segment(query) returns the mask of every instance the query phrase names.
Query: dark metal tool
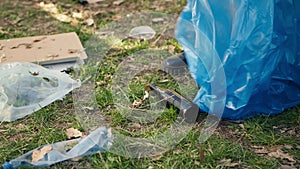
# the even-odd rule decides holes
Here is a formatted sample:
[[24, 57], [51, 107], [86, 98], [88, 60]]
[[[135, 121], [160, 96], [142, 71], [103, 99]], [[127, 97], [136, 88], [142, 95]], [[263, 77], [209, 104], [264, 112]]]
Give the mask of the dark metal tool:
[[179, 115], [188, 123], [195, 123], [198, 117], [200, 110], [199, 112], [199, 107], [195, 104], [174, 91], [169, 89], [165, 89], [157, 86], [153, 84], [145, 86], [145, 89], [148, 91], [153, 91], [160, 95], [162, 99], [167, 101], [170, 105], [174, 105], [179, 111]]

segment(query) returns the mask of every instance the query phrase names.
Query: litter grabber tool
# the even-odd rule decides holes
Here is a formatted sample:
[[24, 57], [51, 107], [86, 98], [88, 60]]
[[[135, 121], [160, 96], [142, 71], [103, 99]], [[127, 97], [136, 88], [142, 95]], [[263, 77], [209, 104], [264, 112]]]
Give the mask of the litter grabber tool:
[[184, 120], [185, 122], [190, 123], [195, 123], [199, 115], [200, 111], [199, 107], [195, 104], [184, 97], [180, 95], [180, 94], [173, 90], [167, 89], [162, 88], [157, 86], [153, 84], [145, 86], [145, 89], [148, 91], [153, 91], [158, 94], [163, 100], [167, 101], [168, 104], [171, 105], [175, 106], [179, 111], [179, 116], [181, 116]]

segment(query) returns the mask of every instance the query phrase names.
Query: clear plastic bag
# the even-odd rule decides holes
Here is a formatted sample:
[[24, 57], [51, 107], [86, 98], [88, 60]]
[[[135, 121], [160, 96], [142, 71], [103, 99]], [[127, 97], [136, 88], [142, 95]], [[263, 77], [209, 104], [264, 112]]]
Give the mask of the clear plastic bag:
[[[300, 48], [299, 44], [300, 40], [300, 1], [294, 0], [266, 0], [262, 1], [248, 0], [222, 1], [216, 0], [188, 0], [188, 5], [182, 13], [176, 28], [176, 37], [184, 49], [190, 72], [201, 88], [193, 101], [199, 105], [201, 109], [208, 112], [215, 103], [222, 102], [219, 96], [226, 95], [225, 106], [222, 116], [223, 118], [237, 120], [253, 117], [260, 114], [266, 115], [279, 113], [286, 109], [296, 105], [300, 103]], [[226, 85], [226, 91], [218, 91], [217, 89], [212, 93], [212, 84]], [[226, 78], [222, 79], [215, 75], [223, 68]]]
[[66, 74], [58, 71], [52, 70], [47, 69], [41, 66], [31, 63], [17, 63], [10, 63], [0, 64], [0, 121], [13, 121], [17, 119], [21, 118], [34, 112], [48, 105], [56, 100], [61, 99], [68, 93], [74, 89], [80, 86], [80, 82], [72, 79]]
[[[22, 166], [45, 167], [49, 167], [51, 165], [67, 160], [71, 159], [85, 156], [92, 155], [98, 152], [104, 152], [111, 147], [113, 142], [112, 139], [112, 135], [109, 130], [103, 127], [100, 127], [94, 131], [84, 138], [80, 138], [66, 141], [59, 142], [52, 144], [43, 146], [33, 150], [17, 158], [3, 164], [2, 167], [4, 169], [13, 169], [18, 168]], [[43, 155], [43, 157], [37, 161], [33, 160], [33, 153], [47, 146], [50, 147], [49, 151]]]

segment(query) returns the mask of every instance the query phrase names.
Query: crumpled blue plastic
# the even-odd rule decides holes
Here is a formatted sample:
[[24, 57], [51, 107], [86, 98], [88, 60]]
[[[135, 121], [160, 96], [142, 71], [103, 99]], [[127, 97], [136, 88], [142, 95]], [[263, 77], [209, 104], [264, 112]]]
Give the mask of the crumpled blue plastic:
[[[264, 115], [276, 114], [281, 112], [300, 103], [300, 0], [235, 0], [231, 1], [209, 0], [188, 0], [188, 4], [181, 14], [176, 27], [176, 38], [183, 47], [191, 75], [201, 87], [193, 101], [203, 110], [208, 112], [212, 104], [219, 102], [223, 91], [211, 90], [212, 83], [222, 85], [226, 85], [226, 90], [222, 94], [226, 93], [226, 98], [224, 101], [225, 107], [221, 117], [226, 119], [239, 120], [248, 118], [263, 114]], [[216, 77], [215, 74], [222, 69], [225, 74], [225, 79]]]

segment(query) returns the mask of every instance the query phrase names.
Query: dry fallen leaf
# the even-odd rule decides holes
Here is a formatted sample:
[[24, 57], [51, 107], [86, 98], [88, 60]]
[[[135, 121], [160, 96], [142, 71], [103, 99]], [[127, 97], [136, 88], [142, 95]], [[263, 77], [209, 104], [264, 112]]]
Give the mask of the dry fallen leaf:
[[257, 149], [253, 151], [257, 154], [268, 154], [268, 151], [265, 149]]
[[142, 105], [142, 101], [133, 100], [135, 101], [132, 103], [132, 107], [136, 108], [141, 106]]
[[52, 150], [52, 146], [50, 145], [46, 145], [48, 146], [44, 146], [42, 149], [34, 151], [32, 154], [32, 162], [38, 162], [40, 160], [47, 154]]
[[118, 1], [114, 1], [113, 4], [113, 5], [117, 5], [118, 6], [125, 2], [125, 0], [116, 0]]
[[293, 146], [289, 145], [284, 145], [284, 148], [289, 150], [293, 148]]
[[272, 152], [268, 153], [268, 156], [282, 159], [286, 159], [292, 162], [296, 162], [294, 158], [287, 153], [285, 153], [281, 150], [280, 149], [275, 152]]
[[175, 49], [176, 47], [172, 45], [168, 45], [168, 51], [173, 54], [174, 52], [175, 54]]
[[95, 25], [94, 24], [94, 20], [91, 18], [90, 18], [86, 20], [85, 19], [85, 23], [89, 26]]
[[224, 159], [220, 161], [219, 164], [223, 167], [236, 167], [241, 164], [239, 163], [241, 162], [232, 162], [232, 160], [230, 159]]
[[282, 165], [281, 164], [280, 169], [295, 169], [297, 167], [294, 166], [286, 165]]
[[268, 157], [273, 157], [283, 159], [285, 159], [291, 162], [296, 162], [294, 158], [287, 153], [285, 153], [281, 150], [283, 149], [281, 148], [290, 149], [293, 147], [289, 145], [281, 146], [275, 146], [271, 147], [257, 146], [253, 145], [251, 146], [254, 150], [253, 151], [258, 154], [264, 154], [270, 156]]
[[250, 146], [255, 150], [253, 151], [257, 154], [268, 154], [268, 152], [264, 146], [260, 146], [252, 145]]
[[58, 13], [58, 8], [52, 3], [46, 4], [43, 2], [41, 2], [37, 5], [45, 11], [48, 12], [55, 14]]
[[195, 161], [194, 164], [198, 166], [202, 165], [201, 164], [201, 162], [197, 161]]
[[134, 123], [130, 126], [135, 129], [140, 129], [141, 127], [142, 126], [138, 123]]
[[104, 0], [87, 0], [89, 4], [90, 3], [96, 3], [106, 1]]
[[244, 131], [245, 127], [244, 124], [239, 124], [239, 127], [243, 129]]
[[67, 136], [68, 139], [82, 137], [83, 136], [82, 131], [81, 133], [78, 129], [70, 128], [66, 130], [67, 134], [66, 132]]
[[82, 19], [83, 17], [83, 13], [81, 12], [73, 12], [72, 15], [73, 18]]
[[72, 26], [78, 26], [79, 25], [79, 21], [75, 19], [73, 19], [70, 24]]
[[66, 22], [67, 23], [71, 22], [73, 19], [70, 17], [64, 14], [53, 14], [52, 16], [58, 20], [62, 22]]
[[[50, 13], [53, 17], [62, 22], [70, 23], [71, 22], [75, 22], [77, 21], [73, 21], [77, 19], [74, 19], [70, 16], [63, 14], [59, 13], [59, 11], [55, 4], [52, 3], [46, 4], [43, 2], [42, 2], [37, 5], [43, 10]], [[76, 18], [80, 17], [80, 13], [73, 13], [73, 17]]]

